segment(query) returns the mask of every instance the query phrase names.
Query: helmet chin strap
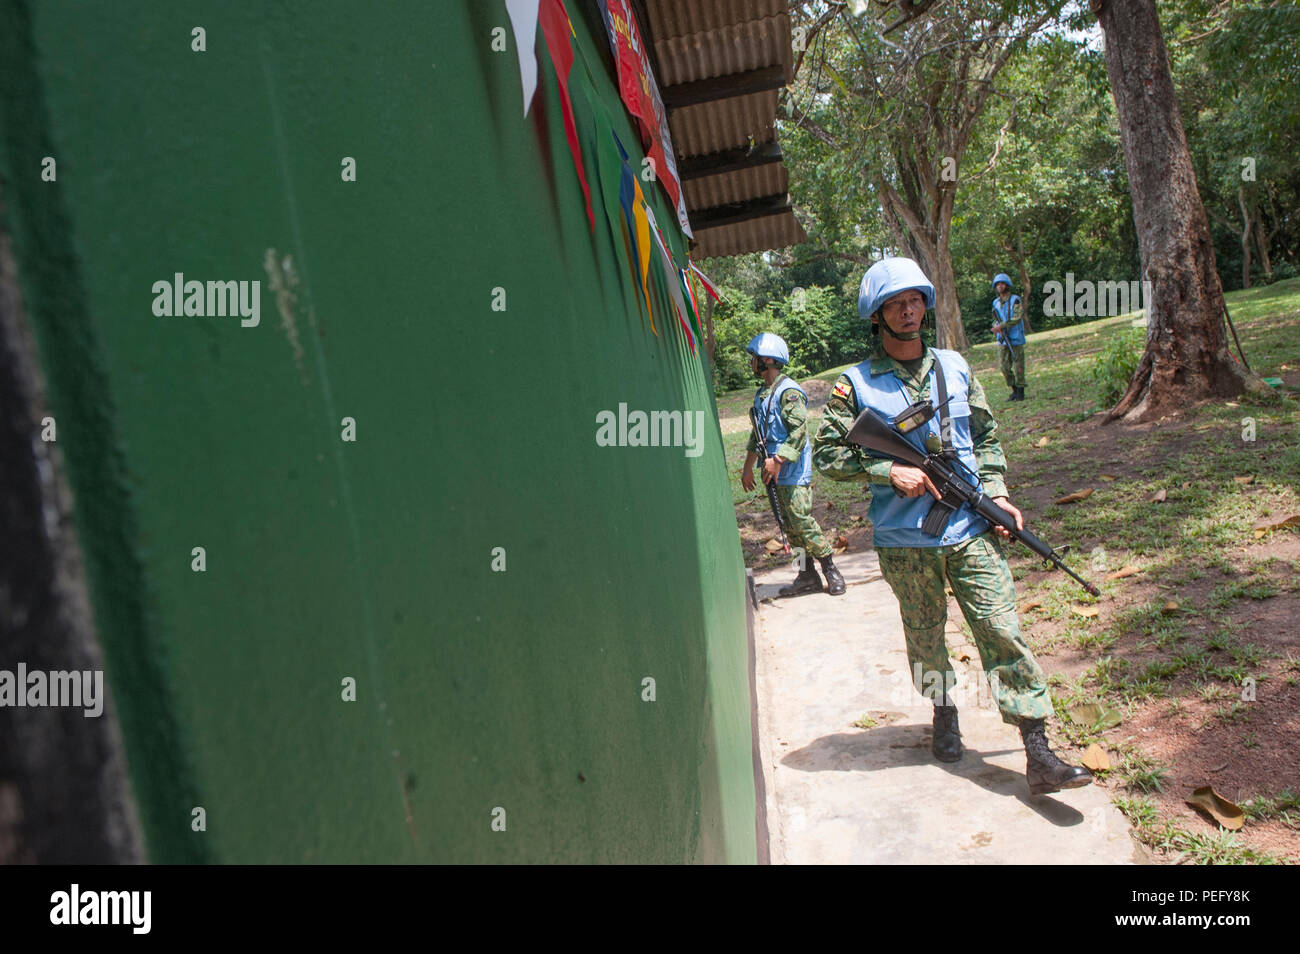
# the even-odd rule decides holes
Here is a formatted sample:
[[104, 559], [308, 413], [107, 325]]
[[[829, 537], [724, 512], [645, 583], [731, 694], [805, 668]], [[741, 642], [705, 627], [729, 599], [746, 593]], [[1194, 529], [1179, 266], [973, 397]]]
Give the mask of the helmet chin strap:
[[[909, 341], [918, 339], [922, 336], [920, 330], [911, 332], [899, 333], [894, 332], [881, 313], [877, 324], [883, 327], [886, 334], [895, 339], [901, 341]], [[922, 326], [924, 323], [924, 316], [922, 319]]]

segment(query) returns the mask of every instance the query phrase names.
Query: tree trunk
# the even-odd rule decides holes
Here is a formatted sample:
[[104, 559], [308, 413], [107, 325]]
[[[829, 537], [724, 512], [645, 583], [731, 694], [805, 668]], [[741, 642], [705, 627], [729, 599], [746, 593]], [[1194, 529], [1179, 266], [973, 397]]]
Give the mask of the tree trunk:
[[915, 256], [923, 271], [935, 287], [935, 304], [936, 344], [939, 348], [962, 351], [968, 347], [968, 341], [964, 331], [956, 292], [955, 277], [949, 252], [946, 246], [937, 246], [923, 237], [912, 233], [910, 237], [915, 249]]
[[1032, 286], [1027, 266], [1027, 257], [1024, 250], [1023, 241], [1023, 234], [1017, 225], [1016, 246], [1014, 253], [1021, 285], [1020, 290], [1022, 305], [1022, 318], [1026, 335], [1030, 332], [1029, 307], [1032, 291]]
[[1272, 274], [1271, 261], [1269, 254], [1269, 238], [1265, 231], [1262, 212], [1256, 220], [1256, 229], [1255, 234], [1262, 267], [1264, 271], [1266, 284], [1271, 284], [1273, 280]]
[[1032, 331], [1029, 316], [1029, 304], [1031, 300], [1032, 287], [1026, 264], [1023, 260], [1017, 264], [1021, 285], [1022, 321], [1026, 335]]
[[1205, 212], [1197, 186], [1178, 109], [1168, 59], [1154, 0], [1091, 0], [1104, 34], [1107, 68], [1119, 121], [1142, 262], [1143, 278], [1150, 283], [1146, 349], [1129, 388], [1105, 420], [1143, 421], [1174, 413], [1206, 398], [1237, 396], [1249, 386], [1258, 386], [1229, 356], [1225, 334], [1223, 294]]
[[956, 295], [955, 277], [947, 240], [953, 211], [952, 190], [941, 191], [938, 203], [927, 203], [920, 211], [910, 206], [902, 195], [881, 178], [878, 184], [883, 215], [904, 256], [915, 258], [935, 287], [936, 297], [935, 313], [937, 347], [964, 352], [969, 345], [965, 332]]
[[962, 322], [950, 252], [944, 244], [939, 250], [935, 260], [927, 271], [935, 285], [936, 293], [936, 309], [937, 347], [965, 352], [969, 344]]
[[1243, 219], [1243, 226], [1241, 236], [1241, 243], [1243, 259], [1243, 289], [1249, 289], [1251, 285], [1250, 269], [1251, 259], [1252, 222], [1249, 209], [1244, 198], [1244, 187], [1239, 186], [1238, 197]]

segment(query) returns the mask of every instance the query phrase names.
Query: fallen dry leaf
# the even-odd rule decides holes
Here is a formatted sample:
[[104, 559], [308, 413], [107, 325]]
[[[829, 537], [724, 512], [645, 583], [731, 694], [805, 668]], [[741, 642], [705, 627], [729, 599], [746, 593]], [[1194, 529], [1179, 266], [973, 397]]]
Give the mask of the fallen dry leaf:
[[1042, 447], [1046, 446], [1049, 442], [1049, 438], [1047, 436], [1043, 436], [1036, 442], [1035, 447]]
[[1207, 814], [1224, 828], [1230, 830], [1240, 830], [1244, 824], [1244, 812], [1238, 805], [1222, 797], [1210, 786], [1204, 786], [1194, 790], [1191, 798], [1186, 799], [1186, 804]]
[[1108, 771], [1110, 767], [1110, 761], [1107, 752], [1100, 745], [1093, 743], [1086, 750], [1081, 760], [1082, 764], [1092, 771]]
[[1238, 476], [1234, 477], [1234, 481], [1240, 484], [1246, 485], [1251, 484], [1255, 481], [1255, 475], [1246, 475], [1244, 476]]
[[1122, 717], [1118, 710], [1094, 703], [1089, 703], [1076, 706], [1066, 711], [1072, 722], [1096, 732], [1102, 731], [1119, 725], [1122, 721]]
[[1100, 611], [1098, 607], [1094, 606], [1086, 606], [1078, 604], [1071, 604], [1071, 610], [1082, 617], [1089, 618], [1094, 618], [1098, 616]]
[[1020, 607], [1020, 612], [1026, 612], [1032, 609], [1039, 608], [1042, 604], [1042, 599], [1034, 599], [1027, 602]]
[[1229, 762], [1225, 762], [1221, 764], [1212, 768], [1210, 771], [1214, 772], [1218, 772], [1228, 767]]
[[1162, 488], [1151, 498], [1151, 502], [1156, 503], [1164, 503], [1167, 499], [1167, 494], [1166, 490]]
[[1103, 473], [1098, 475], [1099, 479], [1105, 482], [1112, 482], [1119, 478], [1115, 475]]
[[782, 543], [776, 539], [769, 539], [765, 545], [765, 547], [768, 553], [775, 553], [780, 552], [784, 549]]
[[1300, 514], [1290, 514], [1282, 517], [1267, 518], [1259, 520], [1254, 526], [1255, 537], [1261, 537], [1273, 530], [1291, 526], [1300, 526]]
[[1141, 572], [1141, 568], [1134, 565], [1128, 565], [1115, 572], [1108, 574], [1106, 578], [1108, 581], [1126, 578], [1137, 574]]
[[1065, 504], [1082, 501], [1088, 497], [1094, 492], [1094, 488], [1086, 488], [1086, 489], [1074, 492], [1056, 500], [1055, 504]]
[[1165, 603], [1161, 611], [1163, 615], [1170, 615], [1179, 611], [1180, 607], [1176, 601], [1170, 600]]

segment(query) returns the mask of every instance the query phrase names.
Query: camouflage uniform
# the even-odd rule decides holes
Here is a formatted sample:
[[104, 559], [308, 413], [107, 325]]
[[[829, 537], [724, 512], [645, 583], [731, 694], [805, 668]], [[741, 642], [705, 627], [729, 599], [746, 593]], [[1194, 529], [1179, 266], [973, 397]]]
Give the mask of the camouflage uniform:
[[[915, 548], [879, 548], [880, 570], [899, 601], [909, 664], [918, 692], [936, 697], [934, 686], [952, 686], [955, 680], [945, 640], [947, 609], [945, 580], [949, 583], [971, 630], [996, 703], [1004, 722], [1017, 726], [1021, 717], [1045, 718], [1052, 714], [1052, 704], [1044, 674], [1021, 636], [1016, 607], [1013, 580], [999, 541], [991, 530], [952, 546]], [[941, 674], [928, 681], [926, 674]]]
[[[811, 486], [777, 485], [777, 496], [780, 503], [788, 543], [793, 548], [802, 547], [808, 556], [820, 559], [833, 553], [832, 548], [812, 514]], [[790, 388], [782, 396], [780, 413], [787, 430], [787, 438], [778, 448], [775, 456], [785, 463], [798, 460], [808, 439], [806, 397], [797, 390]], [[746, 451], [757, 454], [761, 463], [766, 454], [758, 445], [756, 433], [751, 429]], [[759, 399], [765, 399], [785, 375], [780, 375], [772, 384], [759, 390]]]
[[[1000, 369], [1008, 386], [1013, 388], [1025, 386], [1025, 345], [1014, 345], [1003, 343], [999, 345], [1000, 357]], [[1003, 325], [1002, 341], [1007, 342], [1006, 333], [1014, 326], [1021, 323], [1023, 319], [1022, 308], [1024, 303], [1017, 301], [1013, 304], [1012, 318]]]
[[[994, 675], [989, 681], [1003, 721], [1016, 726], [1021, 717], [1045, 718], [1053, 711], [1045, 676], [1020, 634], [1012, 578], [999, 541], [991, 530], [949, 546], [921, 547], [884, 547], [877, 549], [882, 573], [899, 601], [910, 667], [920, 692], [927, 673], [942, 673], [945, 686], [955, 681], [944, 638], [947, 609], [945, 581], [950, 585], [973, 634], [985, 671]], [[870, 492], [893, 493], [888, 474], [894, 462], [873, 457], [845, 438], [858, 413], [852, 382], [842, 374], [832, 392], [813, 445], [814, 466], [833, 479], [867, 483]], [[972, 372], [968, 399], [974, 453], [983, 490], [991, 498], [1007, 496], [1004, 480], [1006, 465], [985, 393]], [[935, 359], [928, 347], [915, 378], [878, 345], [872, 356], [873, 369], [889, 368], [902, 383], [910, 401], [929, 397], [929, 375]]]

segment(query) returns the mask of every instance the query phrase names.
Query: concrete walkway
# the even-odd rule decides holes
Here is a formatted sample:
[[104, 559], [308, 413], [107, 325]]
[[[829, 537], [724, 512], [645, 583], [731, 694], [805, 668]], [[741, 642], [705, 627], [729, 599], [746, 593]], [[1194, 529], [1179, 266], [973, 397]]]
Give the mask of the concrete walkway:
[[[815, 594], [761, 603], [755, 634], [759, 733], [765, 780], [772, 863], [961, 864], [1141, 864], [1145, 855], [1129, 834], [1129, 824], [1097, 785], [1035, 798], [1026, 789], [1024, 752], [1017, 729], [1002, 723], [986, 691], [967, 701], [957, 694], [965, 753], [957, 764], [937, 763], [930, 751], [932, 706], [911, 687], [897, 602], [880, 575], [875, 552], [844, 554], [836, 560], [849, 585], [844, 597]], [[982, 674], [977, 652], [950, 617], [948, 642], [959, 680], [956, 693], [968, 692]], [[793, 578], [794, 570], [784, 567], [754, 573], [758, 598], [764, 601]], [[852, 723], [868, 713], [878, 724], [866, 730]]]

